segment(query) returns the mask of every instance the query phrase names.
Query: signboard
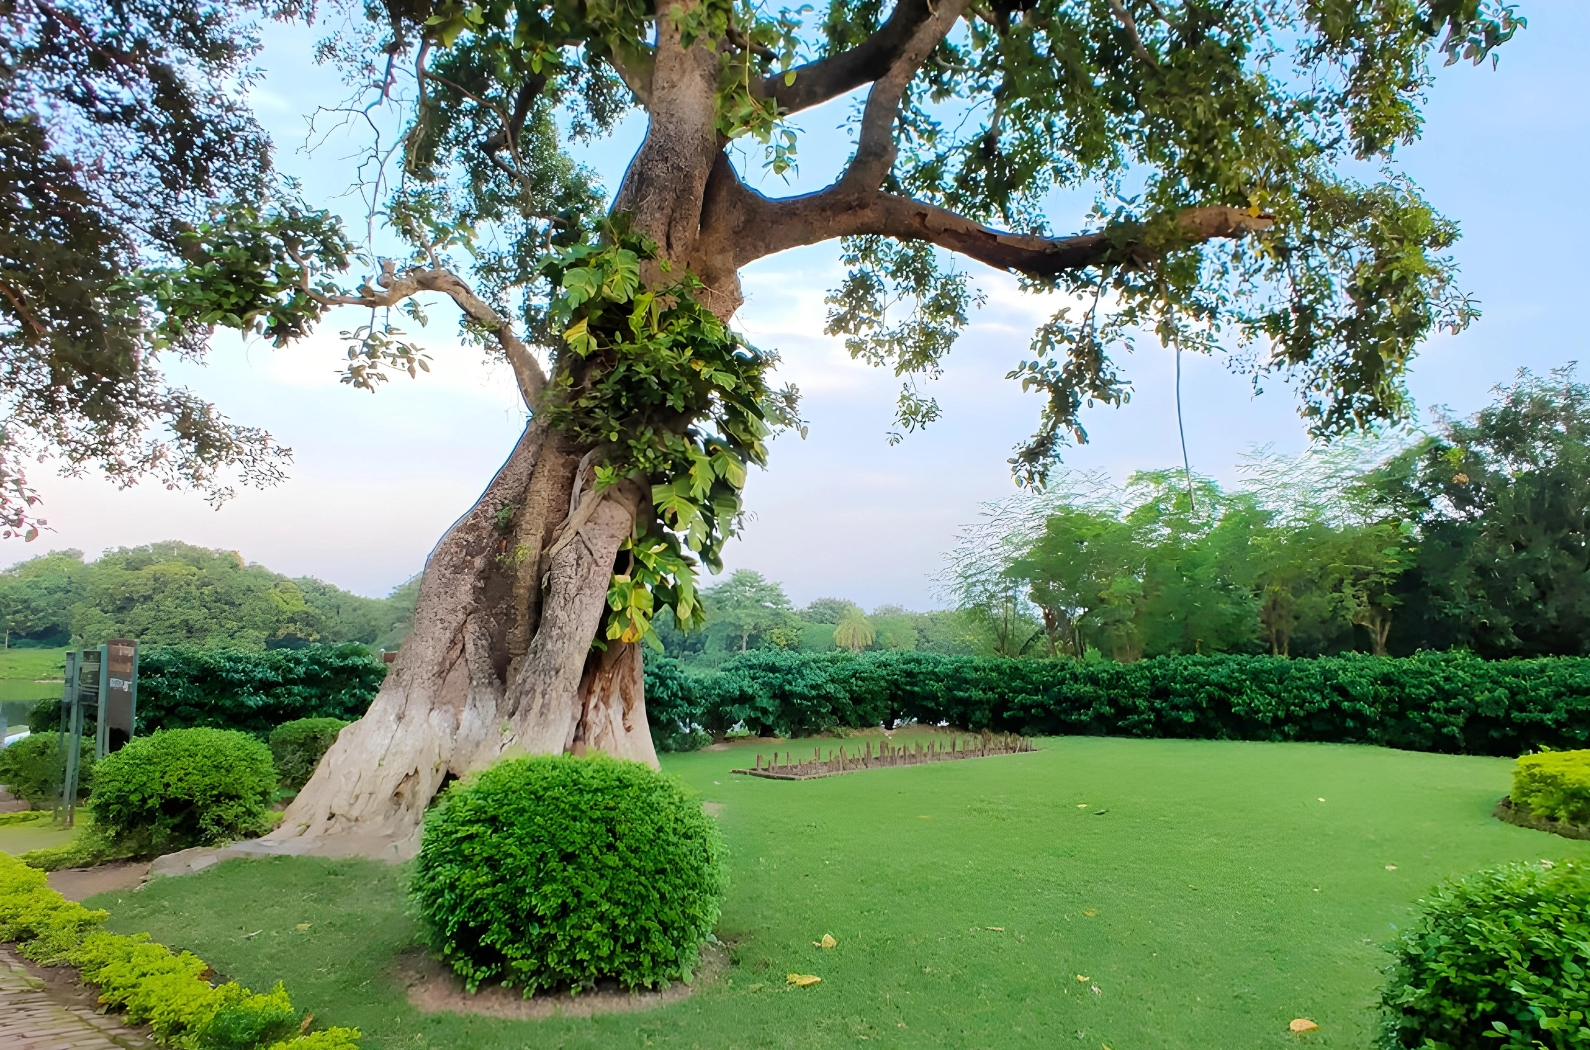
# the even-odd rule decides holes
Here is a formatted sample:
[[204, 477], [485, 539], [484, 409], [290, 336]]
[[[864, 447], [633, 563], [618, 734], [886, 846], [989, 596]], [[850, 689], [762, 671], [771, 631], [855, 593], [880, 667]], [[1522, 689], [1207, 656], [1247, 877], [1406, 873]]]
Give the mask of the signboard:
[[135, 726], [136, 703], [137, 642], [130, 639], [113, 639], [101, 647], [103, 655], [101, 680], [103, 684], [100, 703], [100, 736], [105, 743], [101, 755], [117, 751], [131, 739]]

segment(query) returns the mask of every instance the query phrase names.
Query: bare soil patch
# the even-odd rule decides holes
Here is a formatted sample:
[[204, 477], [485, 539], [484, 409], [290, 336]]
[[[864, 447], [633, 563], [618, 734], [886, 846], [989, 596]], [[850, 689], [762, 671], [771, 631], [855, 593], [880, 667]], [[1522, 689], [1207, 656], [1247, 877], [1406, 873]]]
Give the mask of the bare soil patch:
[[402, 956], [394, 974], [407, 989], [407, 1001], [421, 1012], [467, 1014], [514, 1020], [533, 1020], [554, 1017], [577, 1017], [646, 1011], [684, 1001], [703, 987], [718, 982], [729, 965], [729, 951], [725, 944], [707, 944], [691, 984], [677, 983], [654, 991], [628, 992], [614, 982], [604, 982], [595, 989], [574, 994], [568, 992], [538, 993], [527, 1000], [520, 990], [496, 985], [484, 986], [472, 994], [465, 990], [463, 980], [439, 961], [419, 953]]
[[142, 884], [149, 870], [150, 860], [133, 860], [115, 862], [87, 868], [63, 869], [48, 873], [48, 885], [70, 900], [81, 901], [96, 894], [133, 889]]
[[1504, 796], [1493, 811], [1493, 815], [1504, 822], [1523, 827], [1555, 834], [1571, 839], [1590, 840], [1590, 826], [1570, 823], [1535, 815], [1527, 805], [1513, 802], [1509, 796]]

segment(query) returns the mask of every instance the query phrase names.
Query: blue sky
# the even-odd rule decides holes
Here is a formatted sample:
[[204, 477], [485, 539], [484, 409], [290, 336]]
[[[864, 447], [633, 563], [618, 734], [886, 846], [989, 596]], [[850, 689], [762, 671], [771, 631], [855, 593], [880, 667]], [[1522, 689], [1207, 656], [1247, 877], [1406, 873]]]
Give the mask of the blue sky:
[[[240, 421], [266, 428], [296, 451], [290, 480], [271, 491], [246, 491], [215, 512], [197, 495], [146, 484], [121, 492], [98, 477], [59, 478], [40, 466], [34, 474], [54, 530], [30, 545], [6, 540], [5, 562], [71, 546], [88, 552], [170, 538], [229, 549], [284, 573], [311, 575], [376, 596], [418, 571], [435, 540], [471, 503], [509, 448], [522, 422], [506, 368], [485, 365], [478, 350], [456, 345], [451, 319], [441, 316], [424, 334], [437, 367], [418, 381], [396, 381], [373, 397], [337, 383], [338, 331], [361, 322], [352, 316], [287, 351], [220, 338], [208, 365], [175, 373]], [[753, 474], [746, 491], [751, 520], [726, 555], [729, 568], [755, 568], [782, 582], [798, 604], [824, 595], [926, 608], [935, 604], [931, 582], [960, 527], [977, 519], [979, 504], [1014, 492], [1005, 459], [1035, 424], [1040, 404], [1003, 379], [1054, 304], [1017, 293], [1012, 279], [972, 265], [987, 296], [933, 391], [945, 409], [941, 421], [892, 448], [886, 441], [897, 385], [891, 376], [851, 361], [837, 341], [822, 335], [823, 294], [841, 275], [834, 246], [818, 246], [761, 261], [744, 271], [747, 302], [736, 321], [755, 344], [782, 352], [781, 378], [801, 386], [811, 436], [781, 436], [767, 472]], [[1531, 25], [1501, 52], [1500, 68], [1445, 68], [1430, 94], [1424, 138], [1399, 159], [1440, 210], [1460, 223], [1462, 283], [1485, 313], [1468, 332], [1431, 339], [1413, 365], [1410, 386], [1419, 404], [1472, 413], [1522, 366], [1539, 372], [1583, 356], [1590, 207], [1584, 188], [1590, 157], [1590, 75], [1577, 43], [1590, 37], [1590, 6], [1575, 0], [1536, 0], [1520, 5]], [[1261, 396], [1221, 360], [1186, 356], [1183, 393], [1192, 469], [1234, 483], [1242, 452], [1259, 443], [1294, 452], [1306, 444], [1289, 388], [1272, 379]], [[352, 144], [335, 136], [306, 156], [303, 114], [342, 95], [336, 79], [310, 61], [313, 32], [272, 30], [255, 104], [277, 141], [279, 167], [304, 178], [306, 191], [353, 218], [358, 202], [333, 196], [345, 181]], [[1135, 390], [1126, 408], [1094, 410], [1085, 420], [1093, 442], [1066, 455], [1067, 465], [1114, 474], [1179, 464], [1171, 353], [1145, 340], [1121, 362]], [[793, 191], [826, 183], [843, 154], [841, 102], [804, 116], [810, 138]], [[612, 184], [643, 128], [631, 120], [613, 142], [584, 156]]]

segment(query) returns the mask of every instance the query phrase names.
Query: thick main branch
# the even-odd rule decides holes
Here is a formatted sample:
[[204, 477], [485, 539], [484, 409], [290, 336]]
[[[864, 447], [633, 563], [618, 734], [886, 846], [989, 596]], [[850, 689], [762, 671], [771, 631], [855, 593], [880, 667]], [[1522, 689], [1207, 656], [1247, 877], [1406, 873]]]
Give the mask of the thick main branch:
[[[1140, 230], [1122, 228], [1058, 238], [1013, 233], [989, 227], [943, 208], [906, 197], [880, 192], [856, 192], [842, 181], [816, 194], [771, 200], [745, 187], [725, 158], [715, 170], [704, 235], [731, 247], [737, 268], [779, 251], [845, 236], [876, 235], [909, 240], [923, 240], [999, 269], [1042, 278], [1107, 263], [1129, 264], [1146, 262], [1149, 249], [1142, 243]], [[1235, 207], [1217, 205], [1183, 209], [1176, 218], [1184, 243], [1199, 243], [1218, 238], [1239, 239], [1271, 228], [1274, 217]]]

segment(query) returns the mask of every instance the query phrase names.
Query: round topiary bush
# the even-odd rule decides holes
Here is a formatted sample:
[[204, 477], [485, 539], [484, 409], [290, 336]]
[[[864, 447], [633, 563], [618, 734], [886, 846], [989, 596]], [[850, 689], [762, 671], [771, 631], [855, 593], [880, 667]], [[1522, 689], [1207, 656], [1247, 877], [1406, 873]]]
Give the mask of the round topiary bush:
[[[57, 732], [37, 732], [0, 750], [0, 786], [4, 786], [15, 796], [29, 802], [32, 808], [41, 809], [53, 804], [59, 795], [64, 774], [64, 756], [60, 747], [61, 734]], [[79, 799], [87, 798], [93, 786], [95, 746], [93, 738], [80, 738], [79, 765]]]
[[96, 826], [114, 840], [152, 851], [165, 851], [244, 837], [266, 831], [268, 807], [277, 783], [270, 752], [264, 744], [243, 732], [206, 728], [193, 728], [158, 732], [133, 740], [98, 764], [90, 806]]
[[545, 756], [507, 760], [453, 786], [427, 818], [411, 888], [429, 945], [474, 989], [489, 980], [523, 988], [526, 995], [551, 987], [587, 988], [612, 977], [628, 989], [688, 979], [716, 921], [723, 886], [722, 847], [715, 823], [685, 791], [664, 775], [640, 763], [597, 757]]
[[1417, 922], [1391, 947], [1396, 958], [1381, 1002], [1384, 1020], [1382, 1046], [1388, 1050], [1435, 1047], [1451, 1050], [1528, 1050], [1538, 1047], [1584, 1050], [1590, 1043], [1590, 867], [1567, 861], [1511, 864], [1442, 884], [1424, 901]]
[[295, 791], [301, 789], [313, 773], [325, 753], [336, 740], [340, 731], [351, 723], [341, 719], [329, 717], [298, 719], [284, 723], [271, 732], [269, 739], [269, 746], [281, 784], [285, 788]]

